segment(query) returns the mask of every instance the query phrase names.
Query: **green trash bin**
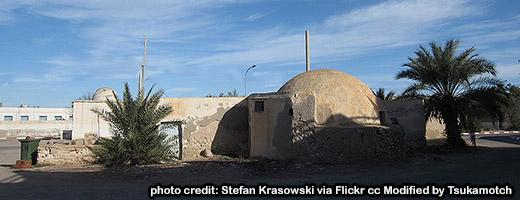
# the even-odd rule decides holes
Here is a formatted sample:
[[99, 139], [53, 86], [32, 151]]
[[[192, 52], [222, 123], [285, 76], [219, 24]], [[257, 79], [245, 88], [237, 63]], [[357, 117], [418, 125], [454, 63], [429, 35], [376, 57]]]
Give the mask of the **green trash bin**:
[[37, 149], [39, 145], [40, 140], [38, 139], [22, 139], [24, 140], [19, 140], [21, 144], [21, 149], [20, 160], [28, 161], [32, 161], [32, 164], [36, 164], [37, 162]]

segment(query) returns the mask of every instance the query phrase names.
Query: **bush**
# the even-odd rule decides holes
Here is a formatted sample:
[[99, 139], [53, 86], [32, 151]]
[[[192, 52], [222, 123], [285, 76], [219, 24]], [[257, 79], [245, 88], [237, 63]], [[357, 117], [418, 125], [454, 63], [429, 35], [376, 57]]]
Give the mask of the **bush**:
[[101, 147], [92, 150], [99, 162], [107, 166], [136, 165], [157, 163], [162, 160], [170, 158], [172, 150], [171, 141], [167, 138], [167, 134], [160, 130], [160, 121], [173, 111], [169, 105], [159, 105], [160, 99], [164, 92], [163, 89], [151, 95], [153, 86], [148, 92], [145, 97], [143, 91], [139, 91], [137, 97], [133, 98], [129, 90], [128, 83], [125, 83], [125, 89], [122, 102], [114, 92], [117, 101], [106, 101], [111, 111], [93, 110], [110, 124], [112, 136], [109, 138], [100, 138]]

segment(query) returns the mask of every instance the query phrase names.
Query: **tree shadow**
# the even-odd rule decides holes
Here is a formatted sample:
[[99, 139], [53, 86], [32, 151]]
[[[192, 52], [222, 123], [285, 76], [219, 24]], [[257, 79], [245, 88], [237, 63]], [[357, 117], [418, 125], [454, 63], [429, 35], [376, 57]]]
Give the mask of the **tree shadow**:
[[247, 98], [245, 98], [226, 112], [224, 114], [218, 125], [218, 127], [214, 138], [211, 144], [211, 152], [214, 154], [231, 156], [236, 157], [238, 156], [247, 157], [249, 153], [249, 140], [248, 142], [249, 134], [248, 109]]

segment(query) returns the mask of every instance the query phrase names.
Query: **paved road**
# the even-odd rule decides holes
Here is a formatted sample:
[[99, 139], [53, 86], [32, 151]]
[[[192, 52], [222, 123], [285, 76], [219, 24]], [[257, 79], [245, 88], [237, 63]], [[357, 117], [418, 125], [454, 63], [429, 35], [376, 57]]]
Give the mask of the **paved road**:
[[[186, 167], [178, 169], [180, 173], [162, 174], [162, 171], [157, 171], [153, 174], [141, 173], [125, 173], [119, 174], [107, 171], [100, 171], [100, 167], [82, 168], [75, 170], [45, 169], [15, 170], [0, 166], [0, 199], [146, 199], [149, 187], [156, 184], [199, 185], [210, 183], [219, 185], [225, 183], [254, 185], [260, 183], [264, 183], [272, 185], [290, 185], [299, 186], [310, 183], [318, 185], [325, 184], [331, 185], [340, 183], [347, 184], [372, 185], [392, 184], [397, 185], [412, 183], [421, 185], [430, 184], [444, 185], [452, 183], [462, 185], [466, 184], [479, 185], [508, 184], [512, 186], [516, 194], [515, 199], [520, 199], [520, 176], [518, 172], [520, 168], [520, 142], [509, 139], [509, 135], [484, 135], [476, 137], [478, 145], [486, 148], [474, 153], [446, 154], [421, 154], [415, 159], [403, 162], [382, 164], [378, 166], [353, 166], [333, 165], [304, 167], [298, 171], [282, 173], [278, 172], [260, 174], [256, 173], [248, 174], [230, 167], [224, 169], [218, 168], [216, 164], [206, 164], [202, 167], [192, 168]], [[13, 164], [19, 155], [10, 155], [17, 152], [17, 141], [0, 141], [1, 165]]]
[[0, 160], [0, 165], [4, 166], [8, 165], [12, 165], [15, 164], [16, 160], [20, 159], [20, 142], [17, 140], [0, 140], [0, 155], [1, 153]]

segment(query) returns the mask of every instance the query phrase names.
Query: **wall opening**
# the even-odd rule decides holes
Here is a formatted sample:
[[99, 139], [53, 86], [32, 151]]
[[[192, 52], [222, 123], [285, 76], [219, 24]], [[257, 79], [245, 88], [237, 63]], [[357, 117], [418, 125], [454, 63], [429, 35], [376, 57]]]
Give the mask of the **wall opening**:
[[254, 104], [254, 111], [257, 112], [263, 112], [264, 110], [264, 101], [255, 101]]
[[170, 121], [168, 122], [161, 122], [160, 127], [161, 131], [167, 134], [167, 138], [165, 139], [169, 140], [172, 147], [172, 156], [179, 159], [182, 159], [182, 127], [181, 122], [175, 121]]
[[397, 119], [398, 118], [390, 118], [392, 124], [395, 125], [399, 125], [399, 123]]
[[379, 114], [380, 125], [385, 125], [386, 123], [385, 117], [386, 119], [385, 113], [384, 111], [380, 111]]

